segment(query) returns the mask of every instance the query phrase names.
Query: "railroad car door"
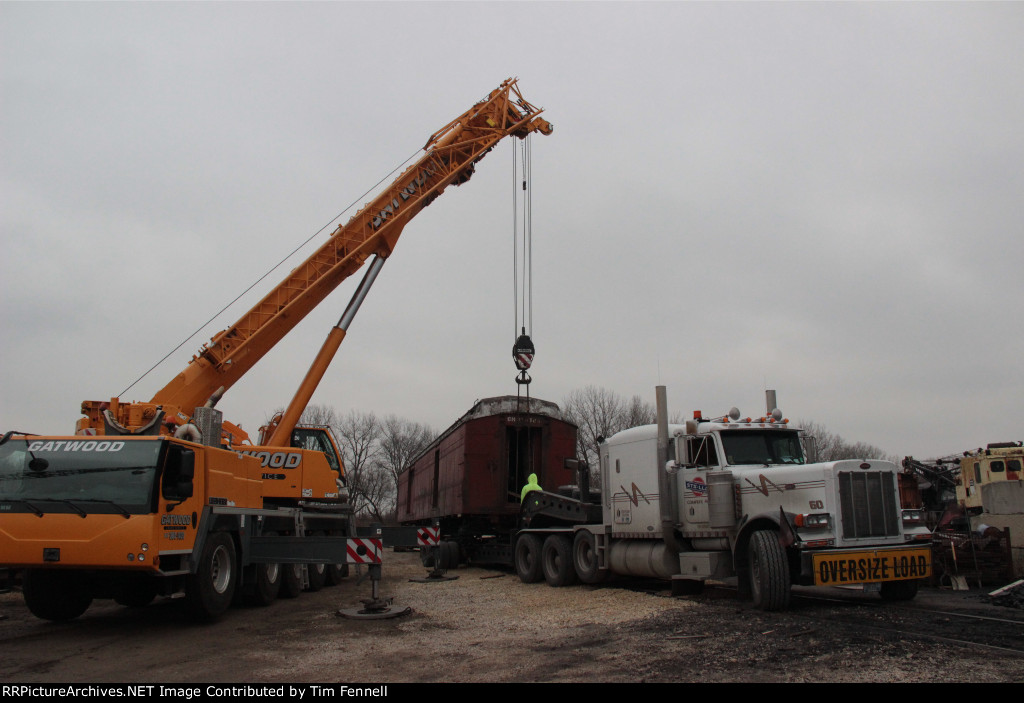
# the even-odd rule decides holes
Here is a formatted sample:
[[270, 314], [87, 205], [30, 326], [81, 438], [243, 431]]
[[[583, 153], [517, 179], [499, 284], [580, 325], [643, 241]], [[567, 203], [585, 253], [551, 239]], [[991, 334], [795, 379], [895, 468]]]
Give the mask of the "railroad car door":
[[507, 502], [519, 502], [522, 489], [528, 482], [529, 474], [536, 473], [543, 490], [555, 492], [558, 486], [548, 486], [543, 483], [546, 476], [542, 462], [542, 428], [536, 427], [507, 425], [506, 430], [506, 451], [508, 475]]

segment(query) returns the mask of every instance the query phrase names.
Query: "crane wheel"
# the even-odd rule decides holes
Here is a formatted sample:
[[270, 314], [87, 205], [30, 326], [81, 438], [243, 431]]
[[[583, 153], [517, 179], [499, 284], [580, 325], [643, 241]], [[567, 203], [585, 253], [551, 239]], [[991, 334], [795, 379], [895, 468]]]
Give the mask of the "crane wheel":
[[[253, 564], [254, 578], [251, 592], [245, 595], [244, 602], [248, 605], [263, 607], [270, 605], [278, 598], [282, 582], [283, 568], [279, 563], [265, 564]], [[264, 533], [264, 536], [270, 536], [275, 533]]]
[[[310, 592], [315, 592], [321, 590], [326, 585], [328, 564], [322, 563], [311, 563], [307, 565], [308, 582], [307, 589]], [[319, 533], [310, 533], [314, 536], [322, 536], [326, 534], [321, 532]]]
[[202, 551], [196, 572], [189, 575], [186, 584], [186, 606], [194, 617], [204, 620], [211, 620], [223, 614], [230, 606], [236, 589], [238, 578], [238, 566], [235, 546], [231, 536], [226, 532], [213, 532], [208, 535]]
[[327, 565], [325, 586], [334, 586], [340, 584], [349, 574], [349, 565], [346, 563], [341, 563], [337, 564], [331, 564]]
[[281, 584], [279, 597], [289, 599], [297, 598], [303, 589], [303, 583], [302, 564], [281, 564]]
[[73, 573], [51, 570], [30, 569], [24, 573], [22, 586], [24, 599], [31, 613], [39, 618], [59, 622], [71, 620], [81, 616], [92, 602], [92, 597], [82, 586]]

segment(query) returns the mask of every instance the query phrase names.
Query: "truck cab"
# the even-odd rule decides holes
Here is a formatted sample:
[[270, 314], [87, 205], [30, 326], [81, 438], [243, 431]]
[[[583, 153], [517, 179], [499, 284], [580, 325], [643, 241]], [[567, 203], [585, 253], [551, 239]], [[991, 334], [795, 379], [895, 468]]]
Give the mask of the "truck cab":
[[788, 606], [790, 585], [860, 586], [892, 600], [912, 598], [919, 580], [931, 573], [930, 534], [919, 510], [900, 507], [896, 466], [888, 461], [866, 458], [807, 464], [799, 430], [777, 413], [766, 417], [741, 419], [736, 409], [726, 416], [708, 420], [696, 412], [693, 420], [667, 426], [666, 464], [659, 466], [659, 430], [656, 424], [631, 428], [606, 439], [601, 448], [603, 530], [587, 528], [608, 556], [600, 565], [616, 573], [660, 577], [692, 583], [735, 576], [741, 593], [752, 595], [757, 606], [774, 611]]

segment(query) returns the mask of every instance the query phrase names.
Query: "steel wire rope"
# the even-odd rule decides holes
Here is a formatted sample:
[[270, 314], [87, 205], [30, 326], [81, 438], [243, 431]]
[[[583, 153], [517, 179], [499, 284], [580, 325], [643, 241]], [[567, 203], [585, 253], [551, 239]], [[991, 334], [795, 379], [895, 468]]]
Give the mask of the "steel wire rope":
[[405, 160], [358, 197], [329, 221], [300, 244], [211, 317], [191, 334], [172, 349], [138, 378], [118, 394], [118, 398], [126, 393], [165, 361], [226, 311], [298, 252], [350, 210], [361, 200], [410, 162], [422, 150], [418, 149]]
[[[520, 333], [520, 329], [527, 335], [532, 335], [532, 194], [528, 186], [532, 169], [531, 162], [530, 135], [523, 140], [520, 153], [513, 147], [513, 278], [514, 300], [514, 338]], [[537, 471], [533, 448], [533, 431], [527, 426], [525, 448], [520, 438], [523, 428], [516, 428], [517, 466], [524, 466], [531, 475]], [[526, 384], [526, 410], [530, 411], [530, 388], [528, 382], [524, 384], [517, 381], [517, 399], [521, 398], [522, 386]], [[519, 270], [520, 238], [519, 211], [522, 207], [522, 271]], [[520, 188], [520, 175], [517, 170], [518, 162], [522, 158], [521, 188], [523, 194], [520, 202], [518, 195]], [[525, 449], [526, 461], [521, 455], [521, 449]], [[520, 325], [520, 307], [522, 311], [522, 329]], [[520, 274], [522, 278], [522, 291], [520, 295]]]
[[513, 307], [514, 317], [513, 340], [519, 333], [519, 316], [518, 275], [518, 205], [517, 189], [519, 185], [518, 171], [517, 167], [518, 157], [516, 146], [513, 141], [512, 146], [512, 227], [513, 279]]

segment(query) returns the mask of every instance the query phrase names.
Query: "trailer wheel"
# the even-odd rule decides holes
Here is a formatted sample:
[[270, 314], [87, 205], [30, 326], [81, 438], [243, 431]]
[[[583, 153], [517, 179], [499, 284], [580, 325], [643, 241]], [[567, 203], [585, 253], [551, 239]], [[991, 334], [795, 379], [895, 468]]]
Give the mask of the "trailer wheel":
[[230, 535], [225, 532], [212, 532], [207, 537], [196, 572], [189, 575], [186, 584], [186, 602], [188, 610], [197, 618], [206, 620], [213, 619], [223, 614], [230, 606], [236, 589], [238, 568], [234, 543]]
[[544, 541], [541, 554], [542, 567], [545, 580], [551, 587], [563, 587], [577, 583], [578, 577], [573, 564], [572, 551], [572, 543], [567, 535], [554, 534], [547, 537]]
[[303, 589], [302, 564], [283, 564], [281, 568], [281, 584], [279, 597], [289, 599], [297, 598]]
[[57, 571], [32, 569], [25, 572], [22, 586], [24, 599], [29, 610], [38, 618], [60, 622], [74, 619], [82, 615], [92, 602], [91, 594], [84, 590], [72, 573]]
[[573, 565], [580, 581], [586, 584], [597, 584], [602, 582], [606, 579], [608, 572], [599, 568], [599, 563], [594, 534], [586, 530], [578, 530], [575, 536], [572, 549]]
[[789, 565], [785, 550], [779, 542], [778, 533], [772, 530], [759, 530], [752, 534], [749, 547], [749, 569], [751, 593], [754, 606], [761, 610], [770, 611], [783, 610], [788, 607], [790, 598], [790, 578]]
[[899, 581], [890, 581], [881, 583], [880, 594], [882, 600], [889, 601], [906, 601], [911, 600], [917, 595], [919, 582], [916, 580], [901, 580]]
[[518, 537], [515, 544], [514, 559], [517, 574], [523, 583], [535, 583], [540, 581], [543, 577], [541, 561], [541, 553], [542, 543], [539, 537], [533, 534], [525, 534]]

